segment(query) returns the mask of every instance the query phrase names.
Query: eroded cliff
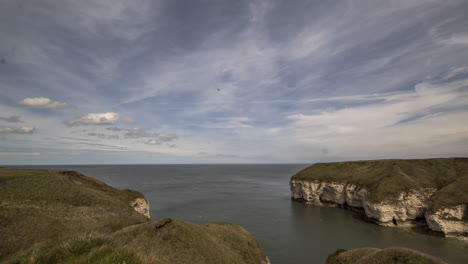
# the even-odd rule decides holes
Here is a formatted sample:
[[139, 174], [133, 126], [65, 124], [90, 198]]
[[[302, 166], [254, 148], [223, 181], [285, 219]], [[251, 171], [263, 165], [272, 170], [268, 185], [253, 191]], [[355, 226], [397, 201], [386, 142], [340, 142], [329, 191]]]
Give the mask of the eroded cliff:
[[380, 225], [391, 226], [405, 226], [415, 224], [426, 223], [430, 229], [448, 236], [466, 237], [468, 233], [467, 215], [468, 215], [465, 179], [468, 159], [436, 159], [434, 160], [391, 160], [331, 163], [313, 165], [293, 176], [290, 181], [292, 198], [317, 205], [328, 205], [360, 211], [364, 213], [366, 217]]

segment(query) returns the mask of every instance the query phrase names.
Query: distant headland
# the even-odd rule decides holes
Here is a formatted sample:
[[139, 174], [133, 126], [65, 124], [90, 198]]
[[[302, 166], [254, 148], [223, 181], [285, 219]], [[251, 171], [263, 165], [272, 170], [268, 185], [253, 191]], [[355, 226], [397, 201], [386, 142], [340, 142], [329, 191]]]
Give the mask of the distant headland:
[[426, 224], [429, 230], [448, 236], [466, 239], [468, 234], [468, 158], [440, 158], [436, 159], [426, 159], [400, 160], [396, 159], [324, 163], [318, 163], [304, 169], [290, 178], [290, 186], [293, 199], [319, 205], [330, 205], [363, 212], [368, 219], [380, 225], [391, 226], [406, 226], [414, 224]]

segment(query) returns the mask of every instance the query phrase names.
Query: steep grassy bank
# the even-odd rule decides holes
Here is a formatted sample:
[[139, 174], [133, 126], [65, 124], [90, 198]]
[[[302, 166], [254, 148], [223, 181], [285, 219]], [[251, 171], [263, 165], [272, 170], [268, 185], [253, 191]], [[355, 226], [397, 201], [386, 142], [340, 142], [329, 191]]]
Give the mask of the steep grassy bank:
[[254, 237], [241, 227], [227, 223], [213, 223], [205, 225], [197, 225], [178, 220], [164, 219], [158, 222], [154, 222], [136, 211], [131, 205], [135, 199], [145, 199], [141, 193], [129, 190], [118, 190], [98, 181], [75, 172], [52, 170], [24, 170], [0, 168], [0, 245], [0, 262], [11, 263], [190, 263], [267, 263], [267, 259]]

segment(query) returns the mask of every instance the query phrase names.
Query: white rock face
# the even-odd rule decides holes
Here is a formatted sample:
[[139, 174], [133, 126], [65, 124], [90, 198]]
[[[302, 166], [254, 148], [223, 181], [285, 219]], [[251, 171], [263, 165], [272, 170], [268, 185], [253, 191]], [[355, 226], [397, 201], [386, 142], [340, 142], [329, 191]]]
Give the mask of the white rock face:
[[463, 219], [464, 215], [468, 214], [468, 207], [465, 203], [457, 206], [447, 208], [443, 208], [439, 210], [432, 214], [426, 213], [426, 220], [429, 227], [432, 230], [444, 233], [445, 236], [449, 236], [463, 234], [468, 235], [468, 225]]
[[368, 191], [364, 188], [361, 188], [356, 185], [352, 184], [347, 184], [345, 188], [345, 200], [348, 205], [355, 208], [364, 208], [363, 201], [367, 200]]
[[413, 190], [407, 193], [400, 193], [398, 198], [394, 201], [385, 201], [381, 203], [375, 203], [368, 200], [367, 198], [369, 191], [354, 184], [332, 182], [322, 181], [324, 182], [315, 181], [311, 182], [296, 180], [290, 182], [293, 199], [300, 199], [317, 204], [328, 203], [333, 203], [342, 206], [346, 205], [350, 207], [364, 209], [367, 217], [377, 221], [377, 223], [385, 225], [389, 224], [393, 225], [393, 221], [400, 223], [414, 220], [418, 218], [423, 218], [426, 210], [428, 208], [431, 196], [435, 193], [436, 189], [427, 189], [419, 191]]
[[294, 180], [290, 182], [291, 192], [292, 190], [292, 195], [294, 199], [302, 199], [302, 200], [314, 203], [321, 204], [319, 194], [321, 194], [321, 190], [319, 190], [319, 182], [315, 182], [301, 181]]
[[149, 204], [146, 199], [142, 198], [136, 198], [136, 199], [130, 202], [130, 206], [136, 211], [144, 215], [148, 218], [150, 218], [149, 208]]
[[392, 201], [384, 201], [380, 203], [373, 203], [363, 199], [363, 205], [367, 216], [372, 219], [376, 220], [380, 223], [393, 223], [394, 220], [397, 223], [401, 223], [414, 220], [419, 218], [423, 218], [426, 211], [430, 204], [430, 199], [436, 190], [434, 189], [426, 189], [421, 191], [413, 190], [407, 193], [400, 193], [396, 199]]
[[431, 202], [432, 197], [437, 189], [430, 188], [400, 193], [397, 198], [379, 203], [370, 202], [367, 198], [370, 191], [354, 184], [342, 183], [327, 181], [313, 181], [291, 180], [290, 185], [293, 198], [319, 205], [326, 203], [338, 204], [342, 207], [347, 207], [363, 209], [367, 217], [374, 220], [380, 225], [393, 226], [397, 225], [399, 226], [407, 224], [414, 220], [425, 218], [430, 229], [435, 231], [442, 232], [446, 235], [455, 234], [468, 234], [468, 224], [463, 220], [463, 216], [468, 214], [468, 207], [466, 204], [440, 210], [433, 214], [429, 214], [426, 212]]

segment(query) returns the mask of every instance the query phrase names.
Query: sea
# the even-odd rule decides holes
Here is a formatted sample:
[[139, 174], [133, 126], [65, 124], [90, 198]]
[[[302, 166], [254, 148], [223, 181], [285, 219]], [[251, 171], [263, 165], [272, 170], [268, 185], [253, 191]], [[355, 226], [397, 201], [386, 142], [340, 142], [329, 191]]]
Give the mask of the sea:
[[306, 263], [324, 263], [328, 255], [339, 249], [350, 249], [364, 247], [386, 248], [391, 247], [404, 247], [418, 250], [437, 257], [451, 264], [468, 264], [468, 242], [427, 234], [421, 229], [383, 227], [367, 222], [357, 213], [337, 208], [308, 205], [291, 199], [289, 184], [290, 177], [309, 164], [273, 164], [235, 165], [81, 165], [13, 166], [23, 168], [44, 168], [73, 170], [98, 179], [118, 189], [132, 189], [142, 192], [149, 201], [151, 218], [157, 220], [167, 217], [179, 219], [198, 224], [220, 221], [231, 222], [242, 226], [254, 235], [273, 264]]

